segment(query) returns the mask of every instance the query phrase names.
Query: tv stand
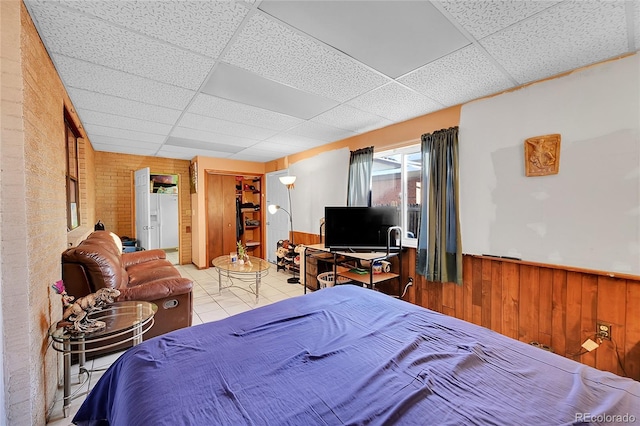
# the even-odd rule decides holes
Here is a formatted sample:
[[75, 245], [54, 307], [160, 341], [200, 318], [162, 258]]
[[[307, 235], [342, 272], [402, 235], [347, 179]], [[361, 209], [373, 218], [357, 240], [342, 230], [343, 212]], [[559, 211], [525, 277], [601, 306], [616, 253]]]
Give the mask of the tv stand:
[[[402, 287], [402, 258], [403, 250], [401, 242], [399, 247], [387, 247], [385, 251], [376, 251], [356, 249], [349, 249], [337, 251], [331, 250], [321, 243], [313, 245], [305, 246], [304, 258], [306, 274], [303, 278], [304, 291], [306, 295], [307, 288], [320, 289], [314, 276], [308, 275], [323, 272], [320, 264], [324, 264], [324, 269], [333, 270], [334, 276], [348, 277], [351, 281], [376, 291], [376, 284], [391, 280], [398, 280], [398, 294], [391, 296], [402, 299], [405, 295], [407, 290], [413, 283], [413, 279], [409, 278], [407, 283]], [[374, 273], [374, 264], [381, 261], [392, 261], [397, 259], [391, 271], [387, 272]], [[391, 227], [388, 232], [397, 231], [402, 235], [401, 229], [397, 227]], [[315, 267], [310, 267], [309, 259], [316, 261]], [[313, 278], [314, 286], [309, 286], [308, 278]]]

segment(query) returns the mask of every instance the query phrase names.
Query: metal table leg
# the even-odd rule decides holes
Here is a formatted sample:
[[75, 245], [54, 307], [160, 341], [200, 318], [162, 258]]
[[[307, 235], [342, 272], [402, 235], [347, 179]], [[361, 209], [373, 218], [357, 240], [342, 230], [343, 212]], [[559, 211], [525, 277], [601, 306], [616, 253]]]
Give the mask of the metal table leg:
[[70, 403], [71, 399], [70, 396], [71, 364], [71, 343], [67, 338], [63, 343], [63, 351], [64, 373], [64, 386], [63, 409], [63, 415], [65, 418], [69, 416]]

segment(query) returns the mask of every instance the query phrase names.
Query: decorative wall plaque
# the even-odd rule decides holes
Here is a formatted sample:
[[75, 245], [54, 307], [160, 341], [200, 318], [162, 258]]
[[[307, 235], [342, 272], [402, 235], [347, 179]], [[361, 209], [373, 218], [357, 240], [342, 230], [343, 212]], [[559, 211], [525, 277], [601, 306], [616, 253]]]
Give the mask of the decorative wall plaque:
[[196, 193], [198, 184], [197, 180], [198, 174], [197, 166], [197, 162], [192, 162], [194, 163], [191, 163], [189, 168], [190, 174], [190, 193]]
[[561, 134], [551, 134], [549, 135], [539, 136], [526, 139], [524, 144], [525, 160], [525, 168], [526, 176], [543, 176], [547, 175], [558, 174], [559, 169]]

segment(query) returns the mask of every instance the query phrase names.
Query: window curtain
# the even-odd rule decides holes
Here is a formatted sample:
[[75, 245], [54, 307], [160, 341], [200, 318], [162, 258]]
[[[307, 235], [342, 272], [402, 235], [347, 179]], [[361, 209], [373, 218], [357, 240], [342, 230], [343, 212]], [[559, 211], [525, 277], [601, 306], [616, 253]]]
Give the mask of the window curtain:
[[349, 169], [348, 191], [347, 206], [371, 206], [371, 190], [372, 180], [373, 158], [373, 147], [369, 147], [353, 151], [351, 151]]
[[418, 237], [416, 273], [424, 276], [428, 281], [462, 283], [462, 257], [459, 212], [458, 134], [458, 126], [421, 136], [421, 152], [423, 164], [422, 177], [422, 208]]

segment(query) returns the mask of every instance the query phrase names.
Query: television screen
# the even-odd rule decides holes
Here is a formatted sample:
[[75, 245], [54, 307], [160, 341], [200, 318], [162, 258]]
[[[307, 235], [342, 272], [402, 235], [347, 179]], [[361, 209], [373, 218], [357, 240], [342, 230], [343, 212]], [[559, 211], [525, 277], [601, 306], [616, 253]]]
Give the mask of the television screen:
[[[360, 250], [387, 250], [388, 228], [399, 225], [399, 214], [395, 207], [327, 207], [325, 209], [325, 246], [332, 250], [345, 250], [349, 249]], [[393, 239], [389, 247], [397, 247], [395, 239]]]

